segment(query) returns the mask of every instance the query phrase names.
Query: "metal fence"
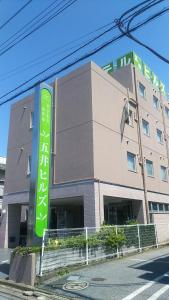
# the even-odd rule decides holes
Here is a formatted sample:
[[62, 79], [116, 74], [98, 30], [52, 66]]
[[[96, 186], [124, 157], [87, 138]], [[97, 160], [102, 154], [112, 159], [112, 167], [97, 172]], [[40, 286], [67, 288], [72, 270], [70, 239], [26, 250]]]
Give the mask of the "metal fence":
[[147, 225], [140, 224], [136, 225], [105, 226], [98, 228], [90, 228], [45, 230], [43, 237], [41, 254], [37, 266], [37, 274], [41, 275], [47, 272], [63, 267], [79, 264], [87, 264], [91, 261], [96, 261], [116, 256], [119, 257], [134, 252], [141, 252], [144, 248], [155, 247], [169, 243], [169, 224], [149, 224]]

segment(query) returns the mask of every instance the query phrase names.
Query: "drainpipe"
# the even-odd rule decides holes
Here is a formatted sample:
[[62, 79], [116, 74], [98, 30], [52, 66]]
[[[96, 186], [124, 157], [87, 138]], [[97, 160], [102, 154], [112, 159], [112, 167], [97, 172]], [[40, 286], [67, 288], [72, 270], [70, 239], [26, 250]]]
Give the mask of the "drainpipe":
[[139, 106], [138, 98], [137, 87], [136, 76], [135, 67], [133, 66], [134, 81], [135, 93], [136, 103], [138, 118], [138, 127], [137, 125], [138, 137], [139, 149], [139, 153], [141, 160], [141, 164], [142, 176], [143, 182], [144, 196], [146, 212], [146, 223], [149, 224], [150, 222], [149, 210], [148, 201], [147, 187], [145, 167], [145, 160], [143, 154], [142, 138], [141, 133], [141, 126], [140, 119], [141, 121]]
[[100, 187], [100, 179], [98, 179], [98, 186], [99, 200], [99, 213], [100, 227], [102, 224], [101, 211], [101, 200]]

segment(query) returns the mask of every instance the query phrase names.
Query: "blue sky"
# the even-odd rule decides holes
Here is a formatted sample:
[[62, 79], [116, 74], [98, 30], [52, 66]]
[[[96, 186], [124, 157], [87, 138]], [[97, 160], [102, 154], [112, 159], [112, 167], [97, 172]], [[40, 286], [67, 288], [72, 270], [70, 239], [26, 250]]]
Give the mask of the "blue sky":
[[[79, 0], [65, 11], [46, 25], [0, 57], [0, 97], [37, 73], [73, 50], [66, 49], [77, 45], [94, 36], [94, 34], [87, 37], [60, 49], [64, 45], [110, 22], [119, 17], [123, 12], [141, 1], [127, 0]], [[92, 60], [101, 66], [132, 50], [136, 52], [142, 59], [158, 76], [166, 85], [169, 92], [169, 78], [168, 73], [169, 65], [160, 60], [147, 50], [125, 37], [119, 41], [109, 46], [105, 49], [63, 73], [63, 71], [58, 77], [62, 76], [78, 66], [83, 64], [88, 61]], [[160, 18], [140, 29], [134, 35], [151, 46], [169, 59], [168, 25], [168, 13]], [[5, 42], [8, 38], [44, 9], [55, 0], [33, 0], [29, 6], [7, 25], [0, 30], [0, 50], [1, 48], [1, 43]], [[7, 151], [7, 144], [9, 123], [10, 109], [11, 104], [23, 97], [20, 97], [10, 103], [0, 107], [0, 156], [5, 156]], [[0, 0], [0, 26], [25, 3], [28, 0]], [[80, 52], [51, 70], [53, 71], [83, 54], [88, 52], [92, 48], [109, 39], [120, 32], [117, 30], [108, 34], [98, 42]], [[158, 9], [169, 5], [169, 0], [165, 0], [163, 4], [159, 5]], [[152, 12], [157, 10], [157, 8], [150, 11]], [[56, 1], [58, 4], [61, 0]]]

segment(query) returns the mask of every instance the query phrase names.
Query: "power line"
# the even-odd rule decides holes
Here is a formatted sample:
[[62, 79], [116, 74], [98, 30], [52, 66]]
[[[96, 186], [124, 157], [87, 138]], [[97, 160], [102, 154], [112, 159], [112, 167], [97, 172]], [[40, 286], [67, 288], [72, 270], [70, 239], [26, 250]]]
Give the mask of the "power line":
[[7, 20], [1, 25], [0, 26], [0, 31], [2, 29], [13, 19], [22, 11], [33, 1], [31, 0], [28, 1], [28, 2], [23, 5], [20, 9], [15, 12], [15, 14], [14, 14]]
[[[29, 61], [26, 63], [7, 72], [0, 76], [0, 81], [2, 81], [16, 74], [20, 71], [29, 69], [30, 68], [32, 63], [35, 67], [35, 65], [40, 63], [42, 62], [42, 58], [46, 57], [47, 55], [51, 53], [51, 54], [55, 52], [55, 54], [51, 56], [48, 57], [45, 61], [56, 56], [57, 54], [62, 53], [63, 53], [63, 51], [57, 52], [58, 51], [65, 48], [65, 47], [70, 45], [83, 39], [88, 36], [89, 36], [94, 33], [96, 33], [102, 29], [106, 28], [107, 27], [112, 24], [113, 24], [113, 21], [110, 22], [96, 29], [81, 36], [80, 37], [69, 42], [64, 44], [60, 47], [58, 47], [51, 51], [49, 51], [46, 53], [40, 56], [39, 57]], [[72, 49], [81, 44], [79, 44], [74, 46], [73, 46], [66, 49], [64, 52]], [[26, 67], [27, 66], [29, 67]], [[25, 67], [27, 68], [24, 68]]]
[[[91, 56], [99, 51], [100, 51], [109, 45], [120, 39], [126, 35], [126, 33], [123, 33], [119, 35], [106, 42], [105, 43], [86, 54], [82, 55], [81, 57], [61, 68], [56, 71], [53, 72], [46, 76], [42, 79], [35, 83], [34, 83], [27, 88], [26, 88], [23, 90], [5, 100], [0, 103], [0, 106], [10, 101], [11, 101], [22, 94], [25, 93], [33, 88], [38, 84], [53, 77], [62, 72], [68, 69], [74, 65]], [[153, 18], [150, 19], [152, 20], [147, 19], [146, 21], [139, 23], [135, 26], [130, 29], [130, 32], [133, 32], [145, 25], [153, 20]], [[21, 85], [25, 85], [28, 81], [24, 83]], [[1, 99], [6, 96], [3, 95], [0, 99]], [[13, 90], [8, 93], [15, 91]], [[29, 81], [30, 81], [33, 79], [31, 78]], [[17, 90], [15, 89], [20, 88], [18, 87], [14, 89]]]
[[12, 92], [20, 88], [31, 81], [37, 77], [50, 69], [63, 61], [79, 51], [80, 50], [92, 43], [99, 38], [112, 30], [112, 29], [117, 28], [117, 25], [114, 25], [108, 29], [97, 36], [95, 38], [91, 39], [72, 52], [68, 54], [62, 58], [58, 61], [46, 68], [42, 71], [38, 73], [23, 83], [21, 84], [16, 88], [15, 88], [9, 92], [0, 97], [0, 99], [1, 99], [6, 96], [7, 96]]
[[[65, 46], [70, 44], [74, 42], [75, 41], [77, 41], [82, 38], [88, 35], [98, 31], [103, 28], [108, 26], [109, 25], [113, 23], [114, 22], [111, 22], [101, 27], [96, 30], [84, 35], [78, 39], [77, 39], [65, 44], [66, 45], [62, 45], [64, 46], [60, 48], [59, 49], [62, 49]], [[151, 1], [153, 0], [147, 0], [145, 1], [129, 10], [130, 11], [126, 11], [129, 12], [133, 10], [133, 9], [143, 4], [144, 3], [146, 3]], [[27, 63], [28, 65], [29, 63], [29, 67], [30, 69], [30, 64], [34, 62], [36, 60], [34, 60]], [[16, 67], [15, 69], [11, 71], [12, 73], [13, 72], [17, 69]], [[52, 5], [54, 4], [56, 0], [50, 4]], [[8, 73], [4, 74], [6, 75], [10, 74], [10, 72], [6, 72]], [[41, 14], [45, 11], [43, 11], [39, 14]], [[46, 56], [44, 55], [40, 56], [42, 57]], [[58, 50], [58, 47], [57, 49], [56, 47], [56, 50]], [[28, 68], [23, 69], [25, 70]], [[72, 46], [71, 50], [73, 48]], [[20, 69], [20, 67], [18, 68], [19, 69]], [[48, 6], [47, 8], [49, 8]], [[48, 53], [50, 53], [49, 51]], [[55, 7], [56, 9], [56, 6]], [[126, 12], [125, 13], [126, 15]], [[31, 24], [31, 21], [30, 22]]]
[[[49, 22], [53, 19], [59, 15], [64, 11], [71, 6], [76, 2], [79, 0], [69, 0], [66, 4], [61, 7], [57, 12], [56, 10], [56, 13], [51, 16], [46, 20], [42, 23], [37, 26], [25, 35], [19, 39], [19, 40], [14, 43], [13, 42], [13, 41], [7, 45], [7, 48], [3, 48], [0, 53], [0, 57], [1, 56], [5, 53], [11, 49], [19, 43], [38, 30]], [[10, 45], [12, 42], [13, 44], [10, 47]], [[1, 47], [2, 45], [2, 44], [0, 45]], [[66, 0], [62, 0], [64, 1]]]
[[[118, 27], [119, 26], [115, 25], [111, 27], [107, 30], [100, 34], [92, 40], [87, 41], [87, 43], [83, 45], [83, 47], [82, 48], [88, 45], [92, 42], [104, 35], [104, 34], [109, 32], [114, 29]], [[102, 29], [114, 23], [114, 21], [112, 21], [105, 25], [100, 27], [96, 30], [91, 32], [88, 34], [86, 34], [79, 38], [70, 42], [65, 44], [66, 45], [71, 44], [71, 43], [80, 39], [88, 35], [98, 31], [101, 29]], [[65, 57], [63, 58], [57, 62], [53, 64], [46, 69], [41, 72], [40, 74], [43, 73], [52, 67], [56, 65], [60, 62], [65, 59]], [[81, 47], [76, 50], [74, 51], [76, 52], [70, 53], [70, 54], [66, 56], [66, 58], [70, 56], [81, 49]], [[130, 18], [130, 14], [129, 17], [128, 17], [124, 20], [125, 22]], [[6, 94], [1, 97], [7, 96], [10, 93], [12, 92], [10, 92]], [[27, 83], [33, 79], [34, 77], [29, 80], [28, 81]], [[24, 85], [22, 83], [22, 85], [18, 87], [18, 88]], [[36, 78], [39, 74], [36, 74], [38, 75], [35, 75]], [[149, 1], [151, 0], [147, 0], [145, 2]], [[75, 48], [73, 47], [69, 49]], [[60, 49], [63, 47], [59, 48]]]
[[[134, 14], [132, 18], [128, 21], [128, 24], [126, 29], [125, 31], [122, 27], [121, 19], [118, 25], [121, 32], [125, 34], [126, 36], [134, 41], [148, 50], [152, 53], [157, 57], [166, 63], [169, 64], [169, 59], [163, 56], [158, 52], [154, 49], [133, 36], [130, 31], [130, 28], [132, 23], [136, 17], [143, 13], [146, 9], [142, 9], [140, 10]], [[162, 9], [162, 10], [158, 12], [154, 15], [150, 17], [150, 19], [153, 19], [154, 17], [157, 18], [166, 13], [169, 11], [169, 7], [165, 8]], [[159, 0], [161, 1], [156, 1], [155, 5], [160, 3], [166, 0]], [[153, 2], [151, 5], [152, 8], [153, 4]]]
[[46, 7], [38, 14], [34, 17], [22, 27], [8, 38], [7, 40], [0, 44], [0, 48], [1, 47], [11, 39], [23, 30], [28, 26], [35, 20], [35, 21], [37, 20], [39, 16], [43, 15], [43, 13], [49, 9], [51, 7], [53, 7], [51, 6], [59, 0], [54, 0], [51, 4]]

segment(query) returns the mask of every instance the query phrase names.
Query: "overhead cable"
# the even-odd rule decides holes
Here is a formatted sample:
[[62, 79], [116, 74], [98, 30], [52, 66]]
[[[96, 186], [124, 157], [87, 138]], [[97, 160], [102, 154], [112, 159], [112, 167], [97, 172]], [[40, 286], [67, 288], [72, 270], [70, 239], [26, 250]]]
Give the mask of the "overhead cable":
[[[132, 22], [136, 19], [135, 18], [144, 13], [145, 10], [143, 9], [141, 9], [133, 15], [133, 17], [129, 20], [126, 28], [124, 28], [122, 19], [122, 15], [119, 20], [118, 25], [120, 32], [124, 34], [129, 38], [134, 41], [138, 44], [142, 46], [148, 50], [161, 60], [168, 64], [169, 64], [169, 59], [168, 59], [162, 55], [153, 48], [142, 42], [137, 38], [132, 35], [130, 30]], [[153, 15], [149, 18], [150, 20], [156, 18], [160, 17], [164, 14], [169, 12], [169, 7], [165, 8], [164, 8], [155, 14]], [[160, 1], [156, 1], [157, 5], [158, 4], [162, 2], [166, 0], [162, 0]], [[151, 8], [153, 5], [152, 3]]]
[[[109, 45], [117, 41], [126, 35], [126, 33], [121, 33], [120, 35], [116, 36], [108, 41], [104, 43], [96, 48], [85, 54], [68, 64], [53, 72], [39, 80], [39, 81], [32, 84], [28, 87], [22, 90], [16, 94], [12, 96], [1, 102], [0, 101], [0, 106], [4, 105], [6, 103], [11, 101], [22, 94], [27, 92], [33, 88], [40, 83], [44, 81], [48, 80], [54, 76], [68, 69], [76, 64], [93, 55], [100, 51]], [[130, 32], [133, 32], [145, 25], [153, 20], [153, 18], [150, 19], [152, 20], [147, 19], [147, 20], [137, 24], [130, 29]], [[22, 86], [20, 84], [20, 86], [9, 92], [10, 93], [15, 91]], [[32, 80], [34, 77], [22, 84], [23, 85]], [[6, 96], [4, 95], [0, 97], [0, 100]]]
[[10, 24], [10, 21], [14, 19], [18, 14], [19, 16], [19, 13], [25, 9], [32, 1], [33, 0], [30, 0], [27, 2], [18, 10], [7, 20], [1, 25], [0, 26], [0, 30], [4, 28], [9, 22]]
[[[41, 28], [55, 18], [68, 8], [74, 4], [74, 3], [78, 1], [79, 0], [70, 0], [59, 9], [51, 16], [49, 18], [38, 25], [26, 34], [22, 36], [23, 33], [17, 37], [6, 46], [3, 47], [5, 48], [0, 49], [0, 56], [1, 56], [17, 45], [19, 43], [24, 40], [29, 36]], [[1, 48], [9, 39], [8, 40], [1, 44], [0, 45]], [[19, 39], [17, 38], [22, 37]], [[13, 41], [17, 40], [16, 41], [16, 42]], [[62, 0], [64, 1], [66, 0]], [[26, 31], [27, 33], [27, 30]]]

